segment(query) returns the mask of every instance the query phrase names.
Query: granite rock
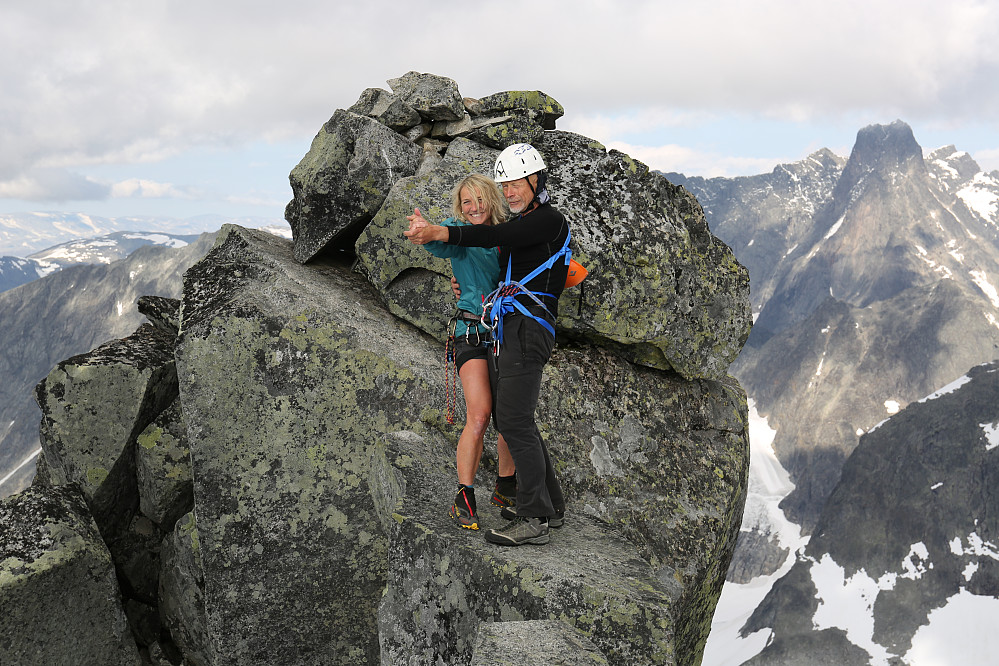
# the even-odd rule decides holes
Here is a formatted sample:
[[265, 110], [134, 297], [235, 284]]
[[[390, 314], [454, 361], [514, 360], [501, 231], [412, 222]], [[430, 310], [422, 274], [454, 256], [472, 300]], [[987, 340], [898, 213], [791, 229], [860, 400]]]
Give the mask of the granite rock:
[[0, 502], [0, 664], [44, 664], [48, 666], [76, 666], [80, 664], [98, 664], [109, 666], [138, 666], [140, 658], [121, 605], [120, 594], [111, 557], [79, 492], [73, 486], [30, 488]]

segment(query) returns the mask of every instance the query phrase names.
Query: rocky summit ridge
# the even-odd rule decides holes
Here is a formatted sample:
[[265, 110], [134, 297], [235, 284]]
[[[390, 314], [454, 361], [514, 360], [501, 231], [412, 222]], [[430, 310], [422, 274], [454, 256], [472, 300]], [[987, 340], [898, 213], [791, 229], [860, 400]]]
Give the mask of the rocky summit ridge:
[[[31, 488], [0, 503], [0, 612], [19, 621], [0, 630], [0, 662], [34, 664], [500, 664], [524, 645], [572, 646], [564, 664], [697, 664], [733, 551], [745, 500], [749, 458], [745, 393], [726, 371], [750, 332], [748, 274], [708, 229], [696, 199], [625, 155], [554, 127], [563, 108], [541, 92], [505, 92], [478, 100], [462, 98], [451, 79], [412, 72], [389, 83], [393, 91], [367, 90], [352, 109], [335, 111], [290, 177], [295, 195], [287, 210], [293, 241], [232, 225], [223, 228], [209, 253], [185, 273], [182, 299], [146, 299], [142, 309], [150, 320], [131, 335], [58, 363], [34, 392], [42, 410], [40, 470]], [[413, 250], [402, 236], [405, 212], [416, 204], [439, 221], [455, 179], [474, 170], [488, 174], [498, 149], [524, 139], [537, 145], [552, 168], [551, 192], [575, 228], [575, 255], [591, 270], [584, 289], [567, 293], [537, 415], [568, 496], [566, 524], [544, 548], [502, 549], [485, 544], [479, 533], [455, 530], [447, 518], [458, 429], [446, 423], [440, 336], [451, 306], [447, 266]], [[488, 487], [496, 462], [487, 452], [478, 481]], [[483, 507], [485, 528], [499, 525], [499, 516]]]

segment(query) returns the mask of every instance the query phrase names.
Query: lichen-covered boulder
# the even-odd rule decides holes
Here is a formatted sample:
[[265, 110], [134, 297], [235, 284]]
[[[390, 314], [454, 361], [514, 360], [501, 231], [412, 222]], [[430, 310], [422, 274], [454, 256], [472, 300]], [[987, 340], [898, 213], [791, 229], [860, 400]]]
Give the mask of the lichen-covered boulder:
[[393, 92], [408, 105], [413, 108], [423, 117], [432, 121], [456, 121], [463, 117], [465, 110], [463, 100], [456, 83], [447, 77], [411, 71], [404, 75], [387, 81]]
[[186, 662], [194, 666], [207, 666], [211, 663], [207, 655], [207, 635], [204, 599], [204, 576], [202, 568], [198, 532], [194, 514], [188, 513], [177, 521], [172, 532], [166, 536], [162, 545], [158, 600], [161, 623], [184, 656]]
[[139, 298], [136, 302], [137, 308], [141, 314], [145, 315], [153, 325], [171, 335], [175, 336], [179, 327], [179, 311], [180, 301], [174, 298], [146, 295]]
[[366, 480], [372, 444], [377, 434], [392, 428], [419, 428], [423, 418], [436, 420], [444, 406], [444, 393], [434, 394], [441, 373], [436, 346], [378, 306], [377, 297], [363, 278], [342, 267], [298, 265], [288, 242], [272, 235], [226, 226], [214, 250], [186, 273], [182, 325], [176, 352], [182, 407], [188, 427], [194, 481], [198, 539], [205, 581], [206, 651], [210, 664], [379, 664], [376, 611], [385, 585], [386, 543], [375, 515]]
[[538, 91], [509, 91], [490, 95], [479, 100], [476, 109], [484, 118], [477, 118], [478, 125], [464, 135], [469, 139], [500, 150], [515, 143], [535, 143], [543, 138], [545, 130], [554, 130], [556, 120], [564, 114], [563, 106], [545, 93]]
[[527, 111], [518, 109], [506, 112], [503, 116], [495, 119], [491, 122], [472, 128], [465, 136], [469, 139], [490, 147], [500, 150], [516, 143], [537, 143], [544, 134], [544, 129]]
[[136, 458], [136, 468], [140, 499], [139, 511], [165, 530], [170, 531], [178, 518], [191, 510], [193, 503], [193, 488], [186, 426], [179, 400], [175, 400], [171, 405], [157, 416], [137, 437]]
[[558, 663], [562, 666], [606, 666], [608, 661], [601, 651], [578, 630], [559, 620], [491, 622], [480, 624], [470, 666], [547, 666]]
[[556, 120], [564, 115], [564, 107], [552, 97], [540, 91], [507, 91], [490, 95], [479, 99], [478, 112], [483, 115], [498, 113], [514, 110], [523, 110], [545, 130], [554, 130]]
[[439, 221], [451, 216], [451, 193], [456, 184], [471, 172], [490, 174], [499, 152], [465, 139], [456, 139], [450, 143], [443, 159], [428, 173], [398, 180], [373, 220], [359, 236], [355, 245], [358, 267], [381, 293], [390, 311], [443, 341], [446, 334], [446, 325], [455, 308], [455, 300], [450, 287], [451, 270], [449, 261], [435, 257], [422, 247], [409, 243], [402, 234], [409, 227], [406, 218], [417, 206], [428, 219]]
[[292, 229], [295, 246], [295, 259], [304, 264], [329, 246], [335, 251], [347, 238], [352, 242], [358, 232], [378, 210], [395, 181], [415, 173], [423, 154], [422, 148], [375, 120], [343, 110], [337, 110], [315, 137], [309, 151], [292, 171], [289, 177], [294, 196], [285, 209], [285, 217]]
[[400, 132], [421, 124], [422, 119], [419, 113], [396, 95], [377, 88], [369, 88], [364, 91], [358, 101], [347, 110], [356, 114], [371, 117], [392, 130]]
[[80, 664], [100, 664], [104, 666], [138, 666], [140, 658], [121, 605], [119, 589], [110, 555], [78, 490], [71, 486], [43, 488], [34, 487], [0, 501], [0, 663], [14, 665], [76, 666]]
[[[186, 274], [183, 315], [176, 353], [182, 405], [190, 440], [198, 533], [204, 578], [208, 662], [268, 663], [279, 655], [283, 663], [382, 663], [376, 616], [397, 557], [416, 558], [406, 544], [454, 553], [478, 552], [474, 558], [441, 560], [441, 580], [461, 579], [472, 561], [478, 574], [505, 576], [480, 540], [447, 524], [446, 508], [453, 494], [453, 446], [459, 431], [442, 420], [445, 402], [439, 344], [385, 311], [369, 282], [335, 263], [301, 267], [294, 259], [290, 242], [259, 232], [227, 226], [210, 254]], [[558, 346], [544, 378], [560, 391], [543, 391], [537, 419], [561, 474], [576, 527], [563, 530], [569, 549], [550, 551], [566, 572], [576, 567], [574, 553], [591, 537], [646, 582], [605, 594], [627, 600], [640, 587], [659, 600], [637, 614], [650, 619], [668, 606], [669, 621], [642, 639], [616, 638], [606, 619], [598, 645], [665, 640], [664, 653], [689, 655], [675, 663], [696, 664], [734, 546], [745, 495], [748, 456], [744, 394], [728, 383], [686, 380], [675, 373], [641, 367], [591, 345]], [[374, 478], [375, 449], [389, 434], [408, 432], [437, 445], [439, 464], [422, 506], [412, 508], [405, 533], [384, 527], [386, 497], [398, 496], [399, 475], [387, 471]], [[604, 582], [563, 579], [564, 590], [603, 589]], [[530, 606], [530, 619], [549, 619], [555, 605]], [[411, 541], [419, 525], [434, 528], [421, 541]], [[482, 469], [483, 485], [491, 483], [488, 457]], [[440, 645], [441, 655], [455, 654], [455, 643]]]
[[135, 441], [137, 436], [177, 395], [176, 372], [172, 354], [173, 336], [149, 324], [143, 324], [129, 337], [107, 343], [90, 352], [60, 362], [35, 389], [35, 398], [42, 412], [40, 439], [46, 462], [48, 478], [55, 484], [78, 483], [104, 538], [109, 541], [128, 530], [139, 503], [135, 466]]
[[[747, 489], [748, 463], [748, 438], [745, 427], [745, 396], [733, 379], [720, 382], [706, 380], [688, 381], [674, 373], [635, 365], [602, 349], [561, 345], [545, 371], [546, 385], [561, 389], [542, 392], [537, 411], [539, 428], [549, 444], [571, 507], [577, 512], [603, 521], [630, 541], [670, 600], [672, 639], [678, 664], [697, 664], [738, 534]], [[450, 526], [431, 521], [432, 506], [419, 506], [419, 499], [406, 496], [404, 515], [411, 516], [420, 527], [412, 530], [450, 530]], [[409, 481], [408, 489], [431, 485], [445, 474], [439, 470], [421, 481]], [[432, 460], [425, 444], [407, 458]], [[418, 556], [431, 559], [430, 551], [444, 546], [435, 542]], [[412, 533], [394, 541], [402, 545], [412, 540]], [[437, 591], [451, 600], [455, 592], [446, 589]], [[445, 603], [441, 612], [459, 611]], [[441, 469], [451, 462], [445, 454]]]
[[556, 131], [547, 133], [539, 148], [549, 168], [551, 193], [558, 207], [572, 223], [574, 257], [590, 271], [580, 287], [566, 291], [562, 299], [559, 325], [572, 335], [618, 350], [634, 362], [660, 368], [671, 368], [688, 378], [722, 379], [744, 345], [752, 325], [748, 272], [736, 259], [730, 248], [710, 233], [702, 209], [692, 195], [626, 155], [577, 134]]

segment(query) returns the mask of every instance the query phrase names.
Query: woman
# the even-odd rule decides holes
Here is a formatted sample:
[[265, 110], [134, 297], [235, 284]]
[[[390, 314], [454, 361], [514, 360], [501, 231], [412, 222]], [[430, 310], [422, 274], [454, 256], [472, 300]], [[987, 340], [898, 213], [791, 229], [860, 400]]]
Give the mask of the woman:
[[[433, 242], [423, 245], [432, 255], [450, 260], [453, 273], [463, 288], [457, 306], [459, 310], [452, 320], [454, 345], [453, 356], [463, 388], [466, 406], [466, 422], [457, 445], [458, 492], [448, 513], [459, 527], [478, 530], [474, 482], [483, 451], [483, 436], [492, 414], [492, 400], [487, 363], [487, 345], [490, 340], [489, 329], [480, 323], [483, 296], [491, 292], [499, 281], [498, 252], [493, 248], [460, 247], [440, 242]], [[506, 207], [495, 182], [481, 174], [472, 174], [461, 181], [452, 191], [452, 208], [454, 216], [443, 222], [443, 226], [494, 225], [506, 220]], [[498, 476], [492, 499], [494, 506], [510, 507], [516, 494], [515, 465], [505, 441], [501, 435], [497, 440]], [[416, 215], [407, 218], [412, 222]]]

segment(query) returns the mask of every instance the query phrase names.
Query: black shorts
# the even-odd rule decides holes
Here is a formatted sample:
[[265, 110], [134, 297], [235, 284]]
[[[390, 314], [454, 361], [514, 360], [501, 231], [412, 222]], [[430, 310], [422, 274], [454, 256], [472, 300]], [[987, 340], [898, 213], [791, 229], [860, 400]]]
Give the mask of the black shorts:
[[456, 368], [459, 372], [463, 364], [469, 360], [480, 358], [487, 359], [487, 345], [491, 343], [491, 339], [488, 335], [476, 336], [474, 333], [466, 338], [464, 335], [456, 336], [454, 344], [454, 356]]

